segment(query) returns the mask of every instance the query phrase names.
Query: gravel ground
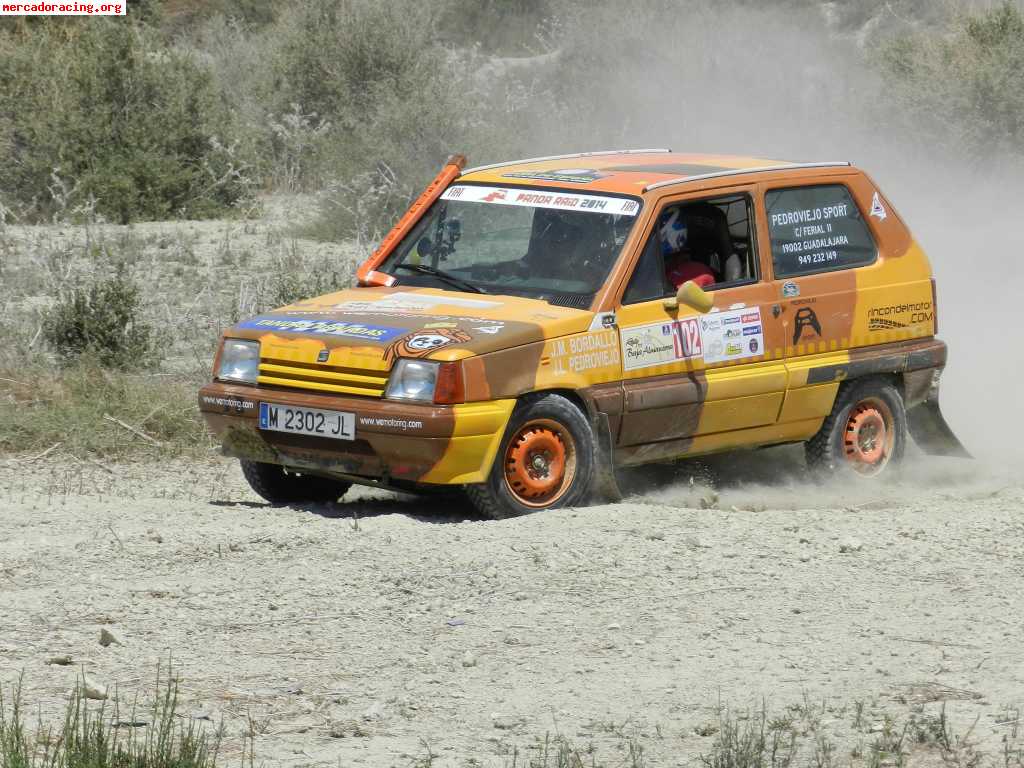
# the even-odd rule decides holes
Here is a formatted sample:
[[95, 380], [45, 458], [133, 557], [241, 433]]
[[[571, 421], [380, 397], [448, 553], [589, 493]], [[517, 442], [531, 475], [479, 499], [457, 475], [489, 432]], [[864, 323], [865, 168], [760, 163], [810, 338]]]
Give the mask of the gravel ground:
[[[125, 703], [151, 690], [158, 664], [171, 658], [182, 681], [183, 713], [225, 721], [230, 765], [238, 758], [241, 733], [254, 728], [257, 762], [272, 765], [408, 765], [432, 752], [435, 765], [509, 765], [511, 750], [557, 732], [618, 762], [627, 736], [642, 740], [647, 765], [693, 765], [711, 746], [720, 704], [737, 712], [817, 701], [843, 764], [886, 714], [900, 719], [921, 708], [933, 714], [945, 700], [952, 721], [1002, 764], [1001, 743], [1024, 696], [1024, 656], [1021, 652], [1024, 560], [1024, 484], [971, 462], [919, 463], [897, 486], [817, 488], [787, 474], [798, 460], [790, 448], [719, 460], [717, 494], [679, 473], [673, 478], [636, 477], [637, 494], [621, 504], [553, 512], [505, 522], [480, 521], [458, 503], [363, 491], [338, 506], [271, 508], [248, 491], [234, 462], [218, 458], [191, 464], [66, 465], [58, 459], [0, 462], [0, 681], [6, 689], [24, 673], [24, 702], [53, 718], [80, 671], [113, 686]], [[119, 641], [104, 648], [98, 641], [104, 627]], [[858, 702], [865, 706], [866, 722], [852, 725]], [[71, 656], [72, 666], [46, 664], [52, 656]]]

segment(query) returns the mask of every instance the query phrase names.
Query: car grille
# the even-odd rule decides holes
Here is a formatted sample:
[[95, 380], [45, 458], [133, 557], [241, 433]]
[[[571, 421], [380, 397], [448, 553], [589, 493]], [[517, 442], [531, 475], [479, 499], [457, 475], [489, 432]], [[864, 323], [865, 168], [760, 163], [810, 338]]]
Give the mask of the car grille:
[[258, 384], [373, 397], [382, 397], [387, 382], [388, 373], [386, 369], [375, 370], [305, 363], [295, 361], [260, 358]]

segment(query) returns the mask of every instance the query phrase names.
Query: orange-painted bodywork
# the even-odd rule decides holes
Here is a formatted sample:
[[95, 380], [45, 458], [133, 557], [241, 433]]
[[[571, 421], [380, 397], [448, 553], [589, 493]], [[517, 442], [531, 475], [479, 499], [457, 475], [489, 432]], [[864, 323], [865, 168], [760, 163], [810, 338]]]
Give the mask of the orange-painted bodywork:
[[[462, 171], [462, 158], [452, 159], [356, 274], [362, 287], [296, 303], [276, 311], [265, 328], [235, 327], [228, 336], [261, 341], [259, 385], [248, 389], [216, 382], [201, 392], [201, 408], [234, 454], [351, 476], [394, 477], [414, 483], [480, 483], [488, 478], [515, 404], [526, 394], [554, 391], [572, 394], [607, 441], [613, 464], [632, 465], [736, 448], [808, 440], [823, 426], [844, 380], [883, 374], [900, 383], [909, 407], [928, 402], [946, 358], [945, 344], [937, 340], [932, 271], [928, 259], [888, 200], [864, 172], [845, 164], [806, 166], [773, 159], [651, 151], [600, 153], [527, 161]], [[636, 220], [604, 282], [587, 308], [560, 306], [536, 299], [495, 293], [479, 294], [402, 284], [377, 269], [442, 193], [452, 184], [549, 189], [628, 197], [641, 204]], [[752, 203], [751, 234], [757, 279], [707, 292], [713, 306], [708, 313], [655, 300], [626, 305], [623, 295], [664, 206], [725, 196], [746, 196]], [[844, 185], [877, 246], [877, 257], [866, 265], [781, 278], [775, 275], [769, 222], [764, 203], [768, 191], [807, 185]], [[645, 329], [684, 324], [689, 327], [733, 313], [757, 315], [759, 345], [740, 359], [725, 360], [703, 353], [629, 366], [626, 343], [638, 344]], [[356, 447], [273, 436], [254, 427], [254, 408], [260, 398], [356, 413]], [[443, 363], [443, 396], [432, 404], [393, 403], [384, 397], [389, 374], [397, 358], [426, 358]], [[294, 331], [275, 322], [293, 317], [366, 325], [388, 335], [379, 340]], [[548, 474], [530, 475], [522, 464], [523, 455], [504, 456], [524, 488], [540, 491]], [[951, 445], [938, 418], [935, 441]], [[561, 467], [554, 453], [543, 471]], [[877, 203], [886, 215], [868, 215]], [[417, 345], [428, 337], [433, 347]]]

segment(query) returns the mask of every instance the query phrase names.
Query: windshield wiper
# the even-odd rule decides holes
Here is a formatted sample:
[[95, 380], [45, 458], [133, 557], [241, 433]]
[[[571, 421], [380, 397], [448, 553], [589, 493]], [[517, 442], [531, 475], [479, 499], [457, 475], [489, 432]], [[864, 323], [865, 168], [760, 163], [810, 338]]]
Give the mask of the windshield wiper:
[[487, 293], [484, 289], [460, 278], [452, 274], [428, 265], [421, 264], [402, 263], [395, 265], [395, 269], [403, 269], [418, 273], [432, 276], [452, 286], [464, 291], [476, 293]]

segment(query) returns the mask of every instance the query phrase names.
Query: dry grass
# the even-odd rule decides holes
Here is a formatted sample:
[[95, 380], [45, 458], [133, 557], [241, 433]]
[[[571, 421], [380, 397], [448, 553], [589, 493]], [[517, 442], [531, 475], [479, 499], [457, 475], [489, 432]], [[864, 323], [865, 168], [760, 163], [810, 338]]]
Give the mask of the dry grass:
[[[51, 453], [110, 458], [205, 454], [213, 448], [196, 407], [196, 391], [207, 380], [220, 333], [242, 318], [299, 298], [323, 293], [350, 284], [359, 255], [352, 247], [312, 242], [288, 235], [289, 228], [309, 212], [305, 199], [298, 198], [269, 200], [262, 216], [244, 221], [172, 222], [120, 227], [102, 223], [29, 227], [0, 225], [0, 398], [0, 453], [27, 459], [52, 448]], [[58, 364], [64, 356], [46, 344], [47, 319], [57, 305], [82, 287], [100, 283], [121, 270], [139, 288], [139, 302], [133, 316], [150, 331], [155, 353], [122, 371], [103, 369], [88, 353], [64, 369]], [[110, 416], [153, 438], [149, 441], [104, 416]], [[131, 348], [123, 350], [126, 363], [133, 363]]]
[[[145, 455], [158, 456], [206, 453], [213, 448], [196, 406], [197, 382], [192, 378], [174, 374], [146, 374], [107, 370], [87, 359], [62, 370], [42, 364], [13, 369], [0, 369], [0, 420], [5, 425], [0, 434], [0, 452], [30, 458], [45, 451], [110, 458]], [[129, 425], [135, 432], [113, 420]]]
[[[20, 683], [7, 701], [0, 690], [0, 765], [4, 768], [111, 768], [129, 766], [136, 768], [216, 768], [222, 731], [209, 732], [191, 719], [182, 720], [178, 712], [178, 684], [171, 671], [163, 678], [158, 671], [155, 699], [149, 711], [141, 712], [133, 705], [127, 713], [121, 710], [115, 692], [112, 705], [91, 703], [85, 678], [81, 679], [69, 697], [63, 724], [55, 728], [40, 724], [33, 730], [28, 726], [21, 698]], [[248, 765], [253, 765], [251, 752]]]

